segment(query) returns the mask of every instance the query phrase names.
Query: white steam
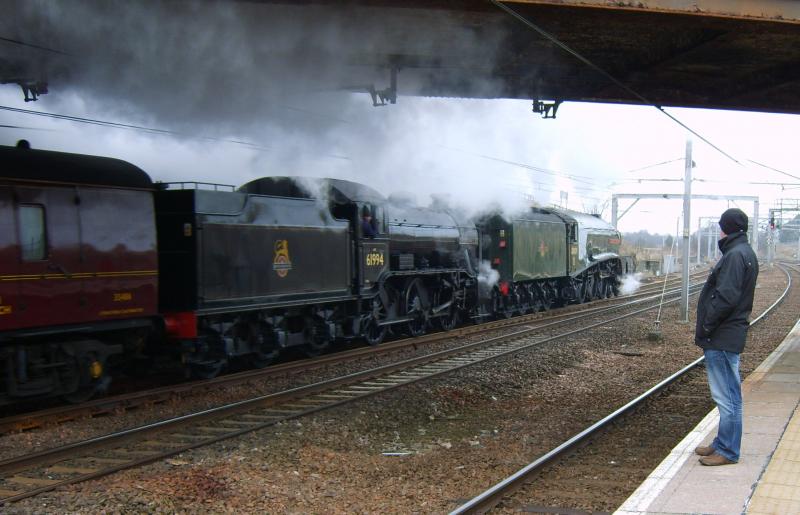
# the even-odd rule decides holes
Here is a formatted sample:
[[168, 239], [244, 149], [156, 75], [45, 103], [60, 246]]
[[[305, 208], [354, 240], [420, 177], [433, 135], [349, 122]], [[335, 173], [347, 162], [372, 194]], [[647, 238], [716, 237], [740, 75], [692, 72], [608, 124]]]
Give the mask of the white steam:
[[[0, 17], [0, 34], [35, 43], [67, 54], [41, 54], [42, 64], [51, 92], [42, 96], [35, 106], [44, 110], [180, 132], [168, 150], [156, 149], [167, 136], [121, 130], [97, 136], [92, 126], [79, 126], [84, 138], [52, 149], [108, 155], [110, 148], [123, 148], [112, 156], [129, 160], [162, 181], [195, 180], [241, 184], [262, 176], [305, 176], [342, 178], [366, 184], [387, 195], [400, 190], [413, 191], [421, 206], [428, 204], [436, 193], [450, 195], [450, 205], [474, 214], [495, 201], [508, 214], [529, 206], [520, 193], [533, 187], [531, 172], [477, 157], [482, 150], [465, 142], [508, 138], [494, 134], [475, 113], [485, 101], [476, 100], [438, 106], [439, 99], [406, 97], [429, 94], [449, 85], [475, 98], [497, 98], [504, 93], [495, 75], [500, 49], [510, 34], [507, 18], [498, 13], [454, 14], [445, 9], [428, 9], [306, 4], [299, 6], [258, 2], [173, 1], [136, 2], [100, 0], [31, 0], [15, 5], [13, 16]], [[381, 89], [389, 86], [390, 62], [398, 66], [398, 104], [374, 108], [367, 87]], [[149, 151], [132, 156], [124, 142], [138, 138]], [[194, 137], [243, 141], [255, 146], [210, 143]], [[508, 140], [505, 157], [521, 160]], [[33, 146], [47, 149], [45, 135], [39, 135]], [[181, 154], [194, 157], [192, 165], [180, 159]]]
[[500, 276], [499, 272], [491, 267], [491, 265], [487, 260], [482, 260], [479, 266], [479, 273], [478, 278], [479, 284], [489, 289], [495, 286], [499, 280]]
[[[246, 137], [277, 152], [309, 151], [343, 157], [336, 147], [336, 134], [346, 125], [359, 125], [362, 148], [378, 150], [385, 137], [397, 137], [384, 122], [394, 107], [374, 108], [367, 88], [383, 89], [389, 86], [391, 67], [399, 68], [398, 85], [399, 94], [422, 94], [433, 85], [457, 84], [479, 97], [492, 97], [499, 87], [492, 77], [496, 55], [506, 33], [498, 15], [473, 27], [448, 11], [339, 5], [334, 8], [310, 4], [295, 6], [257, 2], [73, 0], [67, 1], [31, 0], [15, 5], [10, 16], [0, 17], [0, 32], [6, 37], [35, 42], [60, 53], [40, 52], [41, 68], [50, 85], [50, 93], [39, 100], [56, 108], [65, 91], [77, 91], [88, 108], [96, 108], [115, 118], [133, 117], [141, 124], [211, 136]], [[429, 57], [449, 50], [473, 68], [469, 82], [453, 75], [454, 66], [443, 66]], [[308, 137], [304, 150], [272, 137], [287, 132]], [[353, 106], [366, 107], [372, 116], [354, 119]], [[355, 99], [349, 92], [362, 92]]]
[[641, 281], [642, 273], [638, 272], [637, 273], [625, 275], [621, 280], [620, 293], [624, 295], [629, 295], [635, 293], [641, 286]]

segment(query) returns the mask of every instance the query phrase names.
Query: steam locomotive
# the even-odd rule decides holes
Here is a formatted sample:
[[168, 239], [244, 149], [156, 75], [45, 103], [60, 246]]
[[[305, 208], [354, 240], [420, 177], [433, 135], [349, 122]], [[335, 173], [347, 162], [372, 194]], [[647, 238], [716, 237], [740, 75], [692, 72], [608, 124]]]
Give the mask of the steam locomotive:
[[614, 295], [626, 262], [619, 257], [620, 233], [599, 218], [574, 212], [533, 208], [512, 218], [493, 213], [472, 220], [443, 209], [421, 208], [385, 197], [366, 185], [335, 179], [261, 178], [237, 188], [193, 183], [155, 184], [145, 172], [129, 163], [109, 158], [0, 146], [0, 363], [4, 372], [0, 390], [0, 404], [50, 396], [79, 401], [107, 388], [113, 366], [144, 355], [178, 357], [196, 377], [213, 377], [236, 359], [261, 368], [293, 346], [314, 356], [338, 341], [361, 338], [376, 346], [390, 333], [418, 336], [433, 328], [448, 330], [465, 321], [510, 316]]

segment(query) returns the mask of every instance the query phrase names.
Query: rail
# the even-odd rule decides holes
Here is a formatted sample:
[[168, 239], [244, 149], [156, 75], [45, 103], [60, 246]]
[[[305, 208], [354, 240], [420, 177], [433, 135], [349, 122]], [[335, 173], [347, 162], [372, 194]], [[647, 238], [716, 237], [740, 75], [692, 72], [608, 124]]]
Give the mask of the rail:
[[[452, 511], [449, 515], [476, 514], [485, 513], [501, 502], [504, 498], [518, 489], [534, 474], [540, 471], [542, 467], [559, 457], [582, 441], [596, 433], [671, 384], [704, 362], [704, 357], [701, 357], [671, 375], [602, 419], [588, 427], [507, 478], [488, 489]], [[752, 326], [759, 322], [784, 300], [793, 285], [791, 275], [785, 268], [781, 267], [788, 279], [786, 288], [780, 297], [754, 320], [749, 324]], [[794, 266], [790, 266], [793, 270], [798, 271]]]
[[[628, 312], [598, 319], [598, 312], [580, 315], [588, 321], [582, 327], [574, 328], [574, 323], [566, 330], [550, 336], [534, 337], [543, 328], [524, 328], [502, 336], [498, 336], [332, 379], [269, 395], [264, 395], [218, 407], [22, 456], [0, 461], [0, 503], [12, 502], [65, 485], [99, 477], [124, 469], [147, 463], [296, 418], [318, 412], [502, 357], [517, 353], [658, 308], [658, 303], [652, 302], [649, 306], [634, 309]], [[550, 327], [564, 322], [545, 324]], [[692, 287], [696, 294], [700, 285]], [[669, 302], [679, 302], [678, 296]]]

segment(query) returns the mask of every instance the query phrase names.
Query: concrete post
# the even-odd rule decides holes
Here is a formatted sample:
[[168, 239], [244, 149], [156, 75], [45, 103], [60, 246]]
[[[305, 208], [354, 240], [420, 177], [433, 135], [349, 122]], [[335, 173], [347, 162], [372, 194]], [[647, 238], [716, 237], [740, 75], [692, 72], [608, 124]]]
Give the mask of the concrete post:
[[612, 194], [612, 218], [611, 222], [613, 227], [618, 230], [617, 223], [618, 225], [618, 200], [617, 196]]
[[759, 211], [759, 201], [755, 200], [753, 203], [754, 207], [754, 211], [753, 218], [754, 222], [750, 224], [751, 226], [751, 243], [753, 250], [758, 254], [758, 249], [759, 233], [758, 229]]
[[707, 258], [710, 260], [715, 247], [714, 246], [713, 224], [708, 223], [707, 227], [708, 237]]
[[690, 226], [691, 188], [692, 166], [692, 143], [691, 139], [687, 139], [686, 145], [685, 166], [684, 192], [683, 207], [684, 226], [683, 231], [683, 242], [682, 285], [680, 309], [681, 313], [681, 319], [684, 323], [689, 321], [689, 297], [688, 293], [689, 285], [689, 268]]
[[702, 229], [702, 218], [698, 218], [697, 244], [696, 266], [699, 266], [701, 262], [701, 251]]

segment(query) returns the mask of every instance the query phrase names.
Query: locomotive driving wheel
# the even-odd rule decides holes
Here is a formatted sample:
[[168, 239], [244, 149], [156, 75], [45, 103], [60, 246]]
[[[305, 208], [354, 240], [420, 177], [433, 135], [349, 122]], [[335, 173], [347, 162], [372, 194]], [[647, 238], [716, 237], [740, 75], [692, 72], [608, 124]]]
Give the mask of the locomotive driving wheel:
[[451, 306], [447, 309], [447, 313], [442, 316], [438, 318], [438, 323], [442, 330], [446, 331], [450, 331], [456, 328], [458, 324], [459, 319], [459, 315], [458, 311], [455, 307]]
[[593, 301], [593, 295], [595, 287], [595, 281], [593, 275], [587, 274], [583, 282], [581, 289], [580, 303], [587, 303]]
[[434, 293], [434, 300], [433, 305], [440, 306], [450, 302], [447, 308], [441, 310], [436, 317], [435, 322], [443, 331], [449, 331], [458, 326], [460, 312], [456, 303], [455, 293], [452, 288], [443, 288]]
[[554, 302], [556, 295], [551, 291], [551, 287], [547, 284], [543, 284], [539, 291], [539, 306], [541, 309], [541, 311], [549, 311]]
[[372, 314], [366, 323], [363, 330], [363, 336], [368, 345], [375, 346], [383, 342], [388, 332], [388, 327], [384, 325], [380, 325], [380, 320], [386, 318], [386, 310], [380, 298], [376, 296], [372, 301]]
[[372, 317], [368, 322], [364, 331], [364, 337], [369, 346], [376, 346], [383, 342], [387, 333], [387, 326], [380, 326], [378, 321]]
[[614, 295], [613, 288], [613, 276], [602, 280], [602, 291], [601, 298], [610, 298]]
[[538, 311], [537, 305], [533, 291], [531, 285], [523, 285], [525, 286], [520, 286], [521, 290], [520, 297], [520, 314], [529, 314]]
[[605, 280], [602, 278], [600, 273], [598, 273], [593, 276], [593, 284], [594, 286], [592, 295], [594, 299], [600, 299], [604, 298], [605, 286]]
[[409, 283], [406, 289], [405, 296], [405, 314], [413, 319], [407, 322], [407, 329], [410, 336], [415, 337], [425, 334], [428, 323], [427, 311], [424, 304], [423, 295], [425, 294], [424, 287], [419, 279], [415, 279]]

